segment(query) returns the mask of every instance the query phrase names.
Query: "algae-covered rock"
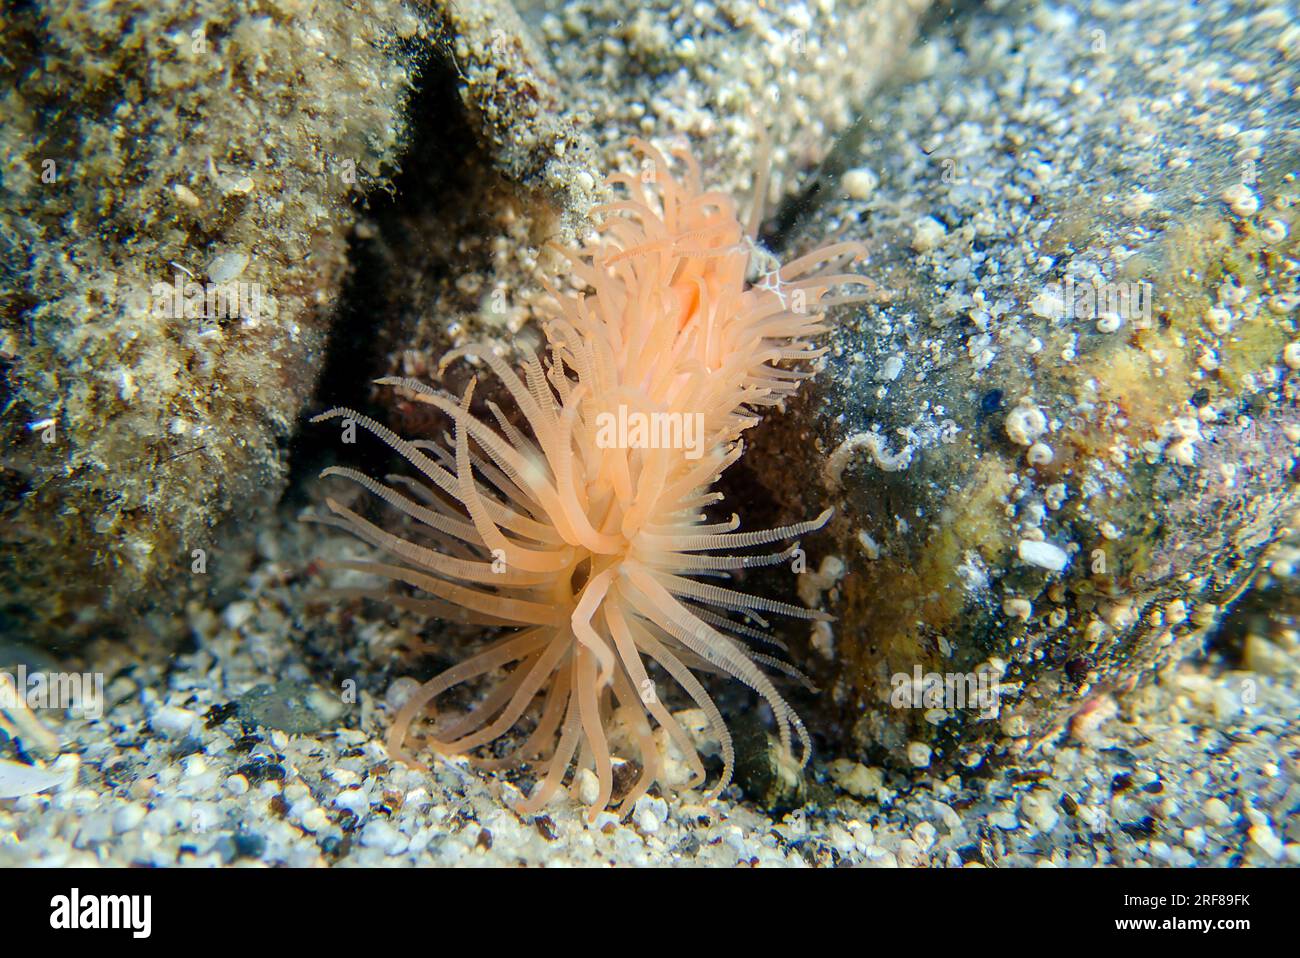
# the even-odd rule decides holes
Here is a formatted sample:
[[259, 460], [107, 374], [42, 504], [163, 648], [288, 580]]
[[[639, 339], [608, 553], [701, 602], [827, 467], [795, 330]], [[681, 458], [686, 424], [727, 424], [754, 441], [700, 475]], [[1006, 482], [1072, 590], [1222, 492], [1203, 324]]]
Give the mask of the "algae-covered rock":
[[1025, 751], [1111, 693], [1127, 690], [1194, 648], [1249, 584], [1263, 550], [1283, 532], [1297, 506], [1300, 259], [1296, 251], [1299, 140], [1293, 98], [1296, 29], [1282, 4], [1205, 4], [1188, 24], [1183, 5], [1152, 0], [1138, 4], [1074, 3], [985, 9], [928, 37], [929, 76], [882, 92], [832, 166], [843, 178], [823, 183], [824, 204], [795, 229], [795, 248], [841, 231], [868, 243], [879, 302], [843, 314], [826, 367], [790, 416], [758, 434], [749, 462], [795, 514], [839, 506], [815, 589], [802, 588], [840, 618], [812, 636], [810, 659], [830, 686], [825, 709], [857, 750], [909, 767], [978, 765], [990, 753]]
[[418, 10], [390, 0], [343, 5], [277, 0], [257, 4], [208, 0], [196, 3], [32, 3], [7, 9], [0, 41], [0, 301], [3, 305], [0, 494], [0, 600], [7, 629], [54, 644], [97, 632], [132, 631], [136, 607], [165, 618], [181, 596], [239, 568], [243, 554], [231, 518], [247, 533], [284, 485], [285, 449], [321, 365], [328, 319], [343, 275], [355, 201], [390, 175], [403, 141], [403, 112], [426, 27]]
[[601, 178], [595, 147], [568, 100], [565, 89], [537, 39], [508, 0], [488, 0], [470, 5], [448, 1], [437, 3], [437, 39], [447, 54], [446, 66], [455, 72], [457, 95], [473, 137], [494, 168], [507, 181], [524, 190], [539, 192], [547, 205], [559, 211], [563, 228], [570, 237], [583, 228]]

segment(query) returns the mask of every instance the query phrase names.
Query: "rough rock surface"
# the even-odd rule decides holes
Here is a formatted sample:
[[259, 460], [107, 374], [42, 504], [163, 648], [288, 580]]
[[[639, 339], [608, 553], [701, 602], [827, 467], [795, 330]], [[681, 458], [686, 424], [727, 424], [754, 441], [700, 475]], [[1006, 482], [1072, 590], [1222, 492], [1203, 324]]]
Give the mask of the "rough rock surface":
[[[1203, 4], [1193, 24], [1181, 3], [1153, 0], [1140, 4], [993, 5], [930, 34], [924, 47], [929, 76], [882, 92], [836, 158], [816, 212], [794, 227], [796, 248], [842, 231], [871, 246], [870, 273], [887, 301], [843, 312], [826, 367], [792, 415], [759, 434], [750, 464], [796, 514], [841, 506], [828, 543], [801, 589], [840, 617], [812, 637], [810, 655], [832, 688], [824, 704], [859, 751], [905, 766], [977, 766], [989, 753], [1025, 753], [1066, 722], [1195, 649], [1249, 582], [1266, 545], [1283, 532], [1299, 504], [1294, 479], [1300, 421], [1295, 409], [1300, 271], [1296, 236], [1298, 131], [1293, 89], [1299, 32], [1283, 4]], [[994, 692], [987, 710], [942, 694], [926, 700], [916, 674], [982, 681]]]
[[243, 576], [247, 556], [230, 518], [249, 535], [284, 487], [287, 441], [314, 386], [337, 291], [345, 271], [354, 201], [363, 191], [385, 183], [403, 143], [403, 112], [425, 26], [421, 16], [397, 1], [377, 0], [346, 6], [291, 0], [203, 3], [27, 4], [6, 11], [0, 43], [0, 218], [0, 361], [4, 372], [0, 444], [0, 602], [7, 631], [57, 645], [105, 630], [130, 633], [143, 623], [133, 610], [146, 607], [159, 631], [187, 588], [202, 589], [221, 575]]

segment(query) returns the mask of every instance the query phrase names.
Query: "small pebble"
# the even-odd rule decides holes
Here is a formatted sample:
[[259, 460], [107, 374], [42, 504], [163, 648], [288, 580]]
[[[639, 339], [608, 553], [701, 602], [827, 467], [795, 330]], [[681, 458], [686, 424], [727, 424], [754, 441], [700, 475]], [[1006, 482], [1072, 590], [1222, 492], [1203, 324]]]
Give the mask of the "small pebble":
[[1268, 824], [1258, 824], [1251, 827], [1248, 831], [1251, 841], [1273, 860], [1280, 861], [1284, 855], [1284, 847], [1281, 840]]
[[190, 735], [199, 719], [198, 713], [186, 709], [169, 706], [162, 706], [154, 710], [149, 719], [149, 724], [152, 731], [161, 736], [172, 739], [182, 739]]
[[135, 803], [127, 803], [118, 808], [113, 815], [113, 828], [118, 834], [132, 831], [137, 828], [146, 816], [147, 811], [142, 805]]
[[1018, 545], [1018, 555], [1023, 562], [1052, 572], [1061, 572], [1069, 563], [1069, 555], [1061, 548], [1050, 543], [1025, 539], [1021, 539]]
[[1227, 805], [1219, 799], [1213, 797], [1206, 800], [1201, 808], [1208, 821], [1216, 825], [1222, 825], [1229, 821], [1231, 813]]
[[854, 168], [845, 172], [842, 178], [841, 183], [845, 192], [851, 199], [860, 200], [869, 199], [874, 193], [879, 183], [879, 179], [873, 171], [867, 168]]
[[1223, 200], [1236, 215], [1246, 217], [1254, 215], [1259, 209], [1259, 199], [1252, 189], [1244, 183], [1238, 183], [1226, 190], [1220, 195]]
[[913, 223], [913, 231], [912, 248], [918, 252], [925, 252], [934, 248], [946, 234], [947, 230], [942, 224], [932, 217], [926, 216], [920, 218]]

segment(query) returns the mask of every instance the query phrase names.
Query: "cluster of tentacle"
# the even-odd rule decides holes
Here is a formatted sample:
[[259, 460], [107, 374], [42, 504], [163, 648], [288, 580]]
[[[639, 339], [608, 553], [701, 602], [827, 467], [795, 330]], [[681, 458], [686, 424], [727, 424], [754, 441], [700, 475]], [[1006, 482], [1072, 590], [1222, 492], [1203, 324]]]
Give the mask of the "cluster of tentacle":
[[[805, 762], [809, 746], [805, 728], [766, 672], [799, 673], [771, 653], [765, 613], [812, 619], [822, 614], [720, 585], [735, 570], [786, 562], [794, 551], [754, 552], [822, 527], [830, 515], [772, 530], [739, 531], [739, 520], [708, 517], [722, 497], [710, 487], [743, 452], [742, 434], [765, 408], [790, 397], [808, 375], [825, 309], [831, 287], [861, 280], [839, 266], [860, 252], [856, 244], [835, 244], [755, 275], [764, 256], [729, 196], [704, 191], [689, 155], [676, 153], [686, 172], [680, 183], [659, 151], [637, 142], [647, 164], [640, 173], [610, 177], [625, 195], [600, 209], [595, 239], [569, 256], [580, 293], [552, 292], [544, 358], [526, 351], [515, 367], [488, 344], [455, 350], [442, 363], [468, 358], [498, 377], [516, 408], [472, 411], [474, 383], [460, 396], [408, 378], [380, 380], [444, 414], [450, 428], [444, 439], [408, 440], [350, 409], [331, 409], [316, 419], [350, 419], [402, 455], [416, 474], [377, 479], [345, 467], [324, 472], [363, 485], [404, 521], [391, 532], [332, 498], [325, 519], [387, 553], [388, 560], [333, 563], [405, 584], [400, 592], [364, 593], [451, 620], [508, 628], [482, 651], [423, 684], [399, 710], [388, 741], [393, 754], [416, 765], [424, 752], [471, 755], [509, 734], [509, 750], [474, 760], [491, 767], [526, 764], [538, 770], [538, 783], [522, 810], [540, 810], [575, 766], [592, 769], [599, 787], [591, 814], [612, 804], [615, 760], [636, 759], [641, 774], [620, 801], [625, 810], [665, 775], [664, 747], [676, 747], [701, 786], [706, 776], [700, 754], [659, 693], [663, 678], [678, 684], [703, 712], [720, 747], [723, 768], [712, 794], [729, 784], [733, 762], [731, 736], [696, 671], [723, 672], [753, 688], [770, 707], [784, 749], [798, 737]], [[495, 679], [466, 714], [438, 716], [434, 700], [451, 688], [488, 676]], [[677, 442], [611, 441], [610, 423], [630, 421], [677, 426]]]

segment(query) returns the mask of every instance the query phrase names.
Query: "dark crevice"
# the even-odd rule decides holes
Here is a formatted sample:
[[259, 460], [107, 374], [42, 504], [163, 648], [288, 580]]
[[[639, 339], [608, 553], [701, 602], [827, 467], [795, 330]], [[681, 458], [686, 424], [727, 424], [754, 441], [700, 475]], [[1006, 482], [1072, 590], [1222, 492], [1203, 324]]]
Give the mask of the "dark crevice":
[[[463, 144], [474, 140], [463, 114], [454, 69], [441, 61], [430, 62], [409, 104], [410, 140], [400, 169], [389, 190], [370, 194], [360, 202], [360, 228], [350, 237], [350, 272], [342, 288], [317, 390], [303, 413], [304, 420], [326, 409], [342, 405], [384, 422], [387, 413], [374, 399], [373, 379], [383, 374], [385, 358], [403, 346], [399, 340], [406, 323], [389, 321], [394, 289], [404, 284], [403, 271], [412, 268], [414, 237], [408, 223], [419, 218], [435, 219], [467, 163]], [[313, 425], [304, 422], [290, 445], [291, 473], [285, 500], [291, 506], [303, 504], [306, 487], [326, 465], [359, 465], [376, 454], [375, 442], [340, 443], [338, 422]]]

